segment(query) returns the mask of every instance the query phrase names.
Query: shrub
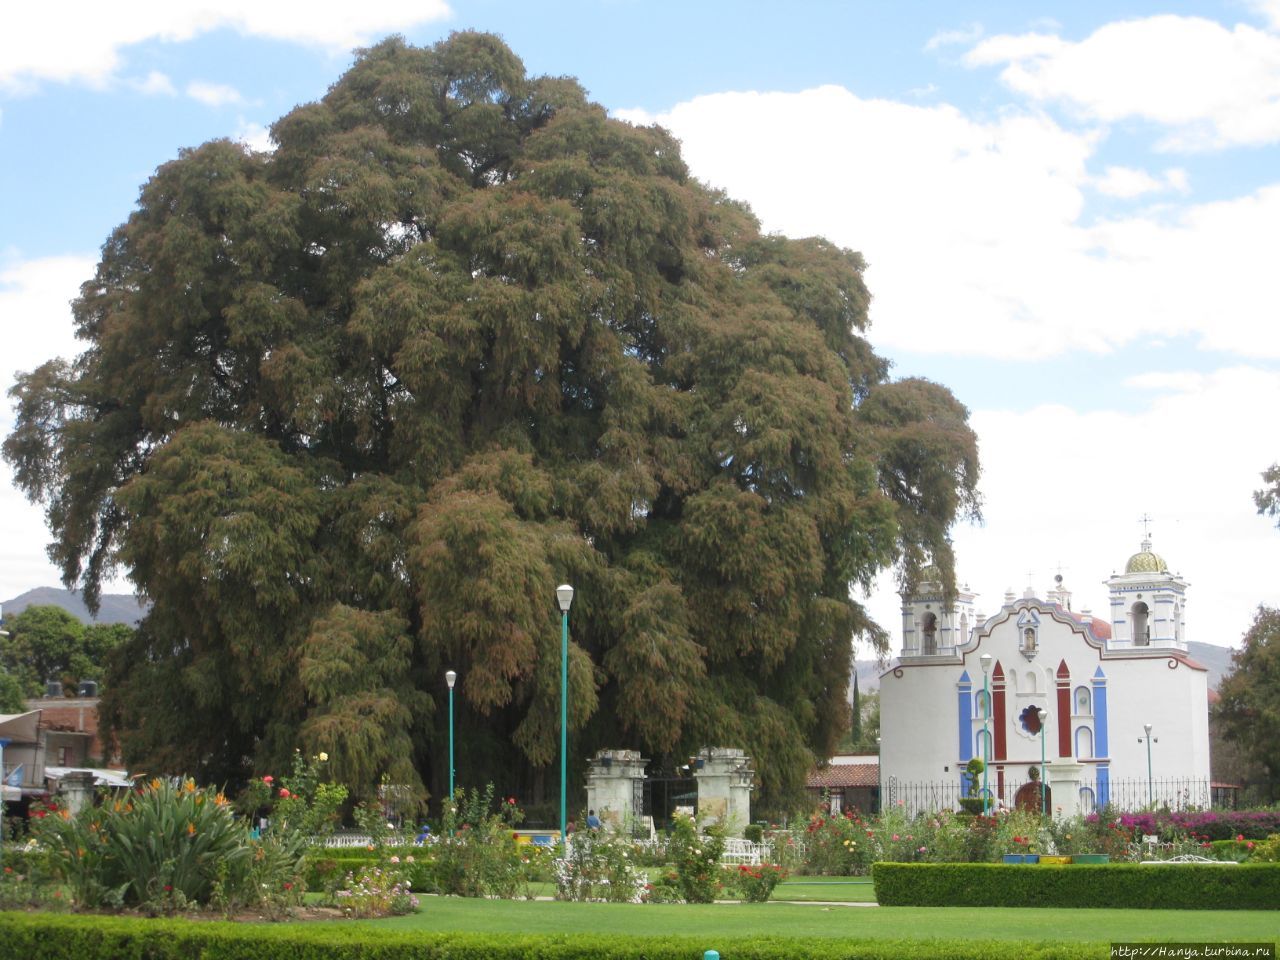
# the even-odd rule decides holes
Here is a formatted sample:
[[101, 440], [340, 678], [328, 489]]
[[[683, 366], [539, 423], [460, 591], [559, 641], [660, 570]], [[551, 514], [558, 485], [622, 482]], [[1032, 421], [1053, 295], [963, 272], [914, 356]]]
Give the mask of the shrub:
[[631, 844], [604, 830], [589, 830], [573, 834], [565, 857], [556, 861], [557, 899], [575, 901], [639, 902], [646, 898], [646, 878], [636, 870], [631, 855]]
[[351, 918], [372, 918], [413, 913], [419, 909], [420, 903], [417, 897], [412, 894], [408, 883], [395, 864], [385, 866], [378, 864], [364, 867], [357, 872], [347, 873], [345, 884], [335, 892], [334, 903], [343, 910], [344, 915]]
[[484, 792], [461, 789], [446, 808], [439, 839], [432, 846], [428, 872], [432, 889], [441, 894], [475, 897], [489, 896], [508, 899], [527, 894], [534, 852], [529, 857], [518, 842], [512, 828], [521, 821], [522, 814], [512, 797], [495, 805], [493, 784], [489, 784]]
[[758, 844], [763, 842], [764, 829], [762, 824], [757, 823], [753, 823], [747, 825], [744, 829], [743, 835], [746, 840], [753, 843]]
[[1156, 835], [1163, 841], [1174, 841], [1184, 838], [1193, 838], [1203, 841], [1226, 840], [1241, 836], [1246, 840], [1261, 840], [1272, 834], [1280, 834], [1280, 810], [1254, 811], [1209, 811], [1178, 812], [1161, 811], [1119, 815], [1118, 820], [1131, 834]]
[[[587, 960], [606, 956], [614, 960], [686, 960], [704, 955], [708, 938], [674, 935], [627, 938], [601, 934], [416, 933], [367, 925], [331, 924], [288, 924], [271, 926], [91, 916], [0, 914], [0, 960], [114, 960], [119, 957], [145, 957], [149, 960], [190, 960], [194, 957], [235, 957], [241, 960], [364, 960], [522, 960], [532, 956], [545, 960]], [[1045, 958], [1107, 958], [1107, 944], [1050, 944], [1031, 939], [1000, 941], [963, 939], [899, 940], [877, 941], [809, 937], [737, 939], [719, 948], [735, 960], [848, 960], [1018, 960], [1030, 956]]]
[[720, 863], [725, 845], [723, 829], [717, 824], [708, 825], [700, 836], [697, 822], [691, 817], [677, 815], [673, 821], [668, 840], [668, 854], [675, 876], [675, 883], [680, 899], [690, 903], [712, 903], [721, 886]]
[[169, 912], [192, 905], [230, 908], [272, 900], [297, 903], [302, 895], [303, 844], [290, 838], [251, 840], [245, 825], [235, 819], [222, 793], [199, 788], [189, 779], [177, 782], [155, 779], [123, 796], [112, 797], [73, 816], [65, 808], [45, 807], [33, 814], [33, 835], [48, 853], [49, 870], [68, 885], [75, 903], [91, 908], [133, 906], [152, 912]]
[[789, 875], [785, 869], [775, 864], [748, 865], [744, 864], [729, 872], [731, 886], [740, 894], [742, 900], [750, 902], [765, 902], [769, 899], [778, 883]]
[[803, 870], [810, 875], [860, 875], [866, 873], [872, 860], [871, 832], [860, 816], [851, 810], [841, 814], [817, 813], [811, 816], [805, 828]]
[[878, 903], [888, 906], [1112, 907], [1117, 904], [1140, 909], [1280, 909], [1280, 866], [1246, 864], [1231, 868], [1215, 865], [1178, 864], [1162, 865], [1116, 864], [1058, 867], [981, 864], [910, 864], [876, 863], [872, 873]]

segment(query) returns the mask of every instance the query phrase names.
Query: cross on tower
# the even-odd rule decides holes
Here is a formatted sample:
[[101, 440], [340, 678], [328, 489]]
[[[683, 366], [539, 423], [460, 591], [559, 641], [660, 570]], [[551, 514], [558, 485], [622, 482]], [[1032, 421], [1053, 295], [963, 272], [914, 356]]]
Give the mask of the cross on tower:
[[1153, 519], [1149, 514], [1145, 513], [1138, 520], [1144, 525], [1144, 540], [1149, 539], [1149, 524]]

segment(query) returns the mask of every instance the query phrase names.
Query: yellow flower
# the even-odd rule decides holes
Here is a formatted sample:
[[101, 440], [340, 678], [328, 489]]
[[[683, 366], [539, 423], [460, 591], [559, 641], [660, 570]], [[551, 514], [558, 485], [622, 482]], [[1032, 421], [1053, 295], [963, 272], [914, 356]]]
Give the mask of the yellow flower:
[[322, 751], [318, 755], [318, 759], [322, 762], [326, 762], [329, 758], [327, 753]]
[[150, 782], [149, 786], [151, 790], [156, 791], [160, 790], [162, 786], [162, 781], [158, 778], [153, 778]]
[[182, 789], [184, 793], [190, 794], [195, 792], [196, 786], [193, 779], [188, 779], [184, 781]]
[[196, 832], [196, 829], [193, 823], [189, 821], [187, 825], [187, 832], [188, 836], [194, 836]]
[[214, 802], [219, 807], [227, 805], [228, 802], [223, 792], [218, 792], [215, 797]]

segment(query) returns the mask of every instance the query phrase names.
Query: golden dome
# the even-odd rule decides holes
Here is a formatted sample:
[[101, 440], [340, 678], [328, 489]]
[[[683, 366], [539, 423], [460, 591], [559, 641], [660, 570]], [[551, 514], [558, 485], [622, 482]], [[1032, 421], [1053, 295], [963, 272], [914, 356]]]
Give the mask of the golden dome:
[[1168, 573], [1168, 566], [1161, 556], [1151, 551], [1151, 543], [1148, 539], [1142, 543], [1141, 551], [1131, 556], [1126, 563], [1125, 574], [1146, 573]]

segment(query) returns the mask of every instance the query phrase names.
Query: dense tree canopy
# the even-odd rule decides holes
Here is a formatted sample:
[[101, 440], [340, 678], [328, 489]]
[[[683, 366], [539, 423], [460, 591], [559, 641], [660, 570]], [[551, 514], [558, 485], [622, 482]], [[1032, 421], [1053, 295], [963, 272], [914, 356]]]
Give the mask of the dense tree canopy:
[[85, 624], [61, 607], [37, 604], [5, 619], [6, 636], [0, 636], [0, 669], [14, 680], [2, 685], [5, 690], [18, 689], [24, 698], [44, 695], [46, 681], [61, 682], [68, 692], [74, 692], [80, 680], [102, 680], [109, 653], [132, 637], [133, 628], [122, 624]]
[[219, 140], [182, 153], [144, 185], [136, 212], [114, 232], [73, 310], [86, 350], [74, 363], [51, 362], [19, 378], [17, 426], [3, 448], [26, 493], [47, 503], [52, 558], [92, 598], [106, 572], [121, 565], [155, 606], [113, 671], [107, 710], [130, 761], [232, 777], [280, 763], [295, 746], [328, 752], [337, 771], [358, 786], [381, 774], [440, 787], [445, 669], [459, 671], [459, 776], [531, 786], [558, 754], [559, 636], [555, 584], [572, 582], [570, 708], [574, 761], [601, 746], [633, 746], [661, 759], [715, 744], [747, 748], [774, 796], [799, 787], [805, 767], [847, 729], [851, 635], [877, 632], [849, 591], [897, 561], [907, 578], [927, 559], [951, 573], [948, 528], [957, 516], [976, 513], [977, 449], [963, 409], [944, 388], [924, 381], [893, 381], [864, 338], [869, 298], [860, 256], [822, 240], [765, 236], [745, 206], [692, 180], [669, 133], [612, 120], [570, 79], [526, 76], [522, 62], [495, 37], [465, 32], [426, 50], [391, 39], [363, 52], [322, 101], [299, 107], [274, 124], [271, 154]]
[[1241, 648], [1233, 653], [1231, 671], [1219, 684], [1220, 699], [1215, 708], [1216, 718], [1221, 726], [1224, 737], [1238, 746], [1248, 759], [1260, 767], [1267, 782], [1273, 789], [1280, 780], [1280, 610], [1260, 606], [1251, 627], [1245, 635]]

